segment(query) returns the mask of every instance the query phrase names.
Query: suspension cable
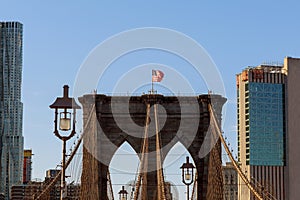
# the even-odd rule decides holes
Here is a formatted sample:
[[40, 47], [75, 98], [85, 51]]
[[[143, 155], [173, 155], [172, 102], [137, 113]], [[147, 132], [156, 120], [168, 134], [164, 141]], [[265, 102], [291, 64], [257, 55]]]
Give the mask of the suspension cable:
[[244, 181], [246, 185], [258, 200], [263, 200], [263, 199], [262, 195], [258, 193], [246, 176], [242, 171], [236, 161], [233, 157], [222, 135], [221, 129], [220, 129], [219, 125], [216, 120], [215, 114], [211, 105], [211, 103], [209, 103], [208, 106], [211, 118], [213, 120], [213, 124], [215, 128], [216, 127], [217, 134], [218, 134], [221, 141], [224, 147], [224, 148], [228, 155], [230, 159], [242, 180]]
[[196, 170], [195, 177], [195, 181], [193, 187], [192, 193], [191, 200], [195, 200], [193, 199], [195, 198], [197, 194], [196, 195], [197, 189], [197, 187], [196, 187], [198, 183], [198, 177], [197, 179], [198, 175], [198, 173]]
[[[146, 175], [148, 164], [148, 132], [150, 117], [150, 104], [147, 104], [146, 117], [146, 122], [144, 132], [144, 137], [141, 154], [141, 158], [138, 175], [138, 181], [137, 179], [134, 195], [134, 200], [138, 200], [138, 199], [140, 192], [141, 181], [143, 180], [143, 184], [144, 183], [147, 183], [147, 175]], [[143, 185], [142, 192], [144, 193], [146, 190], [146, 186]], [[146, 195], [141, 195], [144, 196]]]
[[109, 189], [111, 197], [111, 200], [114, 200], [114, 195], [112, 185], [110, 173], [109, 168], [107, 171], [107, 177], [109, 185]]
[[158, 121], [157, 112], [157, 104], [155, 104], [154, 107], [155, 120], [156, 134], [156, 153], [157, 171], [157, 180], [158, 184], [157, 185], [158, 195], [159, 199], [165, 200], [166, 198], [165, 189], [163, 172], [162, 168], [161, 153], [161, 149], [159, 133]]

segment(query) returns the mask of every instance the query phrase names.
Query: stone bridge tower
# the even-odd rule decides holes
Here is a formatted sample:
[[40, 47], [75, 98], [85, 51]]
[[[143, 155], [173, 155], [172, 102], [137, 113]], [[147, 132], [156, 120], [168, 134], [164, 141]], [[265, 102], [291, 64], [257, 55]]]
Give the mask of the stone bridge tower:
[[[197, 172], [197, 200], [219, 200], [223, 199], [222, 177], [221, 164], [221, 144], [218, 139], [215, 145], [213, 141], [213, 135], [210, 128], [210, 116], [208, 106], [211, 102], [219, 123], [221, 123], [221, 116], [222, 106], [227, 100], [219, 95], [207, 95], [178, 97], [155, 94], [148, 94], [140, 96], [125, 97], [115, 96], [108, 96], [100, 94], [92, 94], [90, 95], [85, 95], [79, 99], [83, 107], [83, 119], [85, 130], [83, 142], [83, 168], [81, 180], [81, 199], [84, 200], [108, 200], [107, 193], [107, 173], [110, 162], [116, 150], [126, 141], [129, 143], [138, 155], [141, 151], [146, 117], [146, 104], [158, 104], [158, 118], [160, 126], [160, 131], [162, 159], [164, 159], [169, 151], [177, 142], [181, 142], [190, 153], [194, 161]], [[148, 200], [155, 200], [157, 184], [155, 148], [155, 131], [150, 121], [148, 142], [149, 146], [147, 181], [147, 192]], [[91, 111], [94, 112], [92, 120], [88, 120]], [[153, 106], [151, 106], [151, 113], [153, 113]], [[149, 118], [153, 121], [153, 114]]]

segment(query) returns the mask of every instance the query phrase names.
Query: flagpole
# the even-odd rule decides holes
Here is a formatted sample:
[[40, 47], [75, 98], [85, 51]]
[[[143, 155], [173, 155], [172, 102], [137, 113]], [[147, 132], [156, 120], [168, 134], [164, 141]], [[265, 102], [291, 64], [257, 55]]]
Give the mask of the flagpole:
[[152, 68], [151, 75], [152, 73], [151, 80], [152, 84], [152, 88], [150, 93], [153, 94], [154, 93], [154, 89], [153, 76], [153, 70]]
[[151, 94], [154, 94], [154, 87], [153, 78], [152, 80], [152, 87]]

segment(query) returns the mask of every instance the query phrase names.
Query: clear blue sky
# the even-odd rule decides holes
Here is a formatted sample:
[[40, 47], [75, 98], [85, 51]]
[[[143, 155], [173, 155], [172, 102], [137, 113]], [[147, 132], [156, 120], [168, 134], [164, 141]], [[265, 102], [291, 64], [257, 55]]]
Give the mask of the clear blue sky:
[[19, 21], [24, 24], [24, 51], [22, 99], [24, 106], [24, 126], [25, 148], [32, 148], [34, 153], [33, 166], [33, 177], [43, 178], [45, 170], [54, 167], [60, 161], [61, 143], [53, 134], [53, 113], [48, 107], [56, 97], [61, 95], [63, 85], [68, 84], [72, 87], [80, 66], [91, 50], [110, 36], [129, 29], [145, 27], [159, 27], [172, 29], [183, 33], [194, 39], [206, 49], [218, 67], [224, 82], [228, 100], [227, 111], [227, 117], [224, 128], [233, 144], [237, 143], [235, 130], [236, 122], [235, 100], [236, 94], [235, 75], [248, 65], [255, 66], [265, 62], [283, 62], [284, 56], [300, 57], [300, 20], [299, 2], [295, 1], [224, 1], [143, 1], [99, 1], [95, 0], [87, 1], [47, 1], [29, 0], [25, 1], [3, 0], [0, 4], [0, 21]]

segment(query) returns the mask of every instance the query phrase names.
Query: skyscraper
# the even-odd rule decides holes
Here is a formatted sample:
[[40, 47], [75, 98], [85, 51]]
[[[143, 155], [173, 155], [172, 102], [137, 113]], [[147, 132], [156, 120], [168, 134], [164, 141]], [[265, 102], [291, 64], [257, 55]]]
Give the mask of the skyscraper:
[[[249, 180], [252, 180], [261, 191], [267, 190], [277, 199], [285, 199], [285, 181], [286, 151], [286, 122], [285, 111], [286, 89], [285, 89], [287, 77], [283, 66], [261, 65], [256, 67], [248, 67], [236, 76], [237, 80], [238, 123], [238, 157], [241, 169], [245, 172]], [[238, 191], [239, 199], [247, 200], [254, 199], [249, 190], [240, 178], [238, 180], [239, 193]]]
[[22, 65], [22, 43], [23, 25], [18, 22], [0, 22], [0, 184], [0, 193], [5, 193], [5, 199], [9, 199], [10, 188], [13, 184], [22, 183], [23, 154], [23, 142], [22, 129], [23, 107], [21, 100]]

